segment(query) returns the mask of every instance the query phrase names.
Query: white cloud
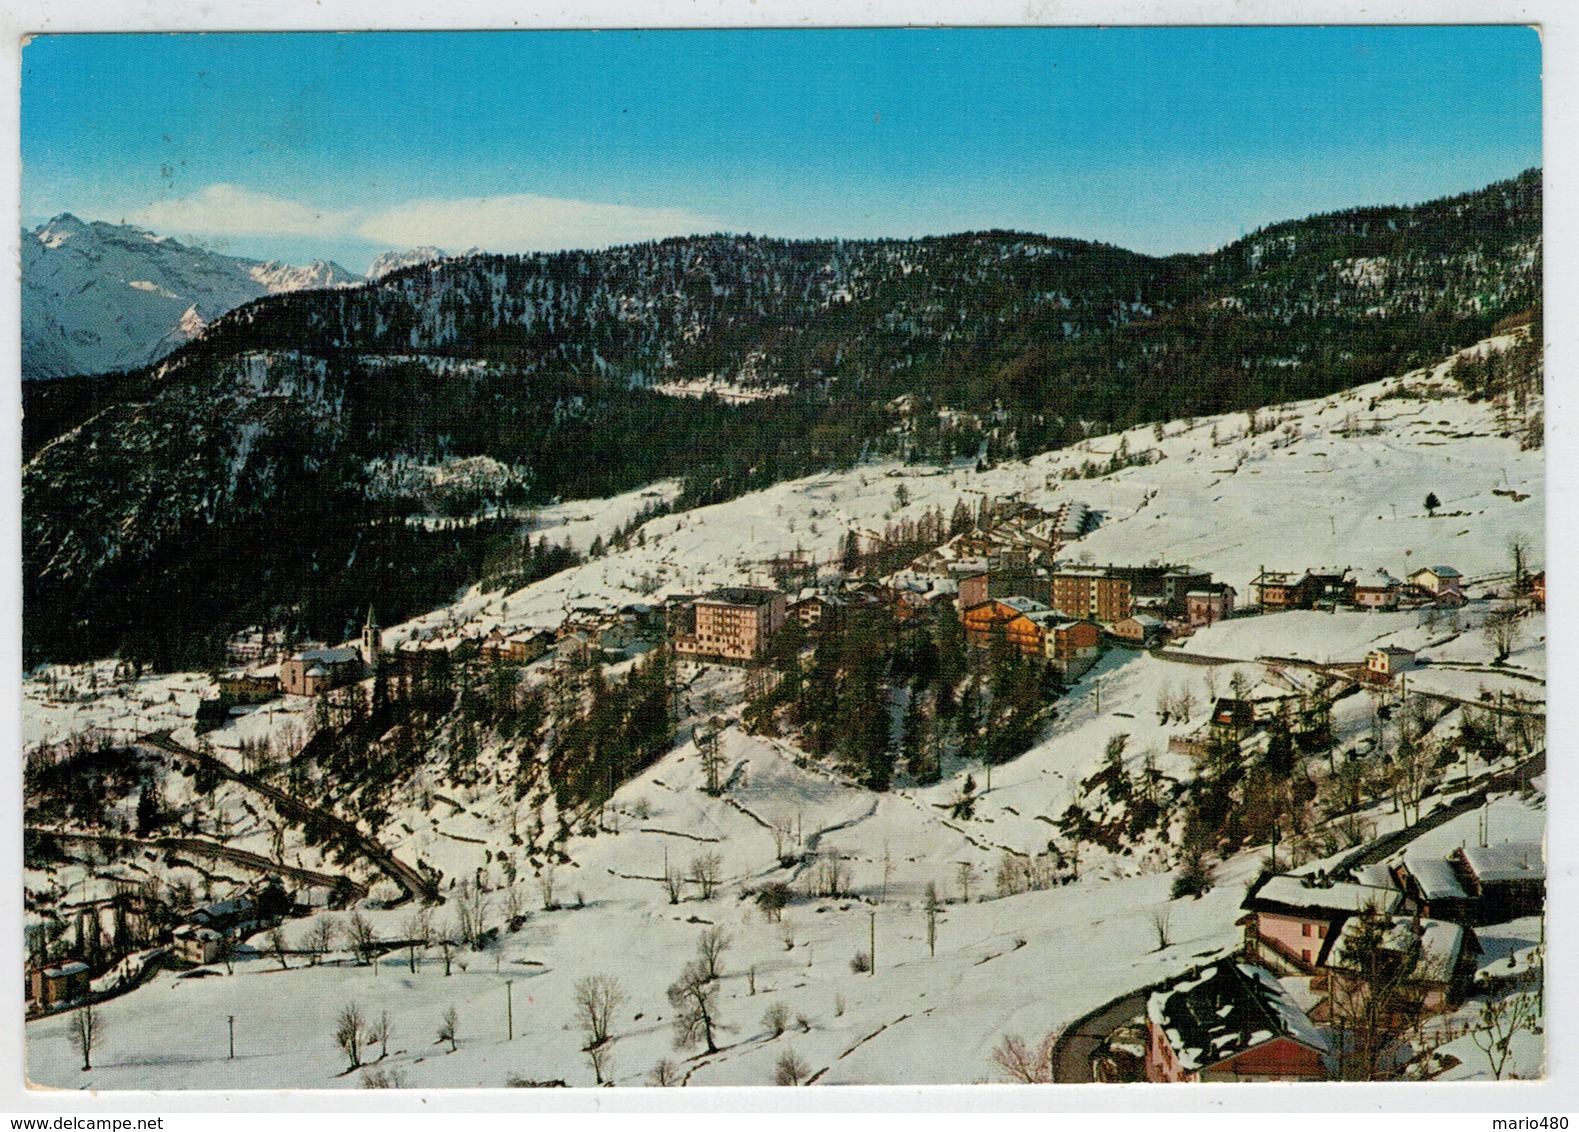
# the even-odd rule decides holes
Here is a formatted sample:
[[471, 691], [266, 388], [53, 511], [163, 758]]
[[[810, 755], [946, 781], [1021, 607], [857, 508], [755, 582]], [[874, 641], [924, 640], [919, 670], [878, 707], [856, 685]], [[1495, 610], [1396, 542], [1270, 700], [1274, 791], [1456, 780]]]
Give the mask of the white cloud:
[[428, 244], [453, 248], [477, 247], [503, 253], [599, 247], [664, 237], [717, 231], [727, 226], [723, 222], [682, 208], [649, 208], [520, 194], [481, 198], [417, 201], [372, 215], [357, 226], [356, 233], [367, 240], [398, 247]]
[[336, 237], [345, 235], [355, 224], [357, 214], [322, 210], [233, 184], [221, 183], [208, 186], [193, 196], [180, 200], [158, 201], [128, 216], [132, 222], [161, 233], [190, 233], [208, 235], [283, 235]]
[[427, 245], [458, 249], [475, 247], [502, 253], [604, 247], [616, 244], [726, 229], [725, 222], [683, 208], [630, 206], [524, 194], [445, 200], [417, 200], [380, 210], [326, 210], [229, 183], [217, 183], [183, 199], [158, 201], [125, 215], [133, 223], [163, 234], [216, 237], [275, 236], [313, 237], [326, 240], [362, 240], [396, 249]]

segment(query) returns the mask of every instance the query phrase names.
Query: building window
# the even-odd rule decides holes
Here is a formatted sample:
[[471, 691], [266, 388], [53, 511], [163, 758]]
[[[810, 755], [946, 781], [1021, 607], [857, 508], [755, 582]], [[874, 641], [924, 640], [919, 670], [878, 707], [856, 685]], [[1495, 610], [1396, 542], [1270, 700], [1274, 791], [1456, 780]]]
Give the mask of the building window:
[[1308, 949], [1304, 949], [1302, 952], [1302, 958], [1304, 962], [1308, 963], [1312, 962], [1313, 957], [1312, 952]]
[[1313, 935], [1313, 926], [1309, 923], [1304, 923], [1302, 926], [1302, 936], [1309, 937]]

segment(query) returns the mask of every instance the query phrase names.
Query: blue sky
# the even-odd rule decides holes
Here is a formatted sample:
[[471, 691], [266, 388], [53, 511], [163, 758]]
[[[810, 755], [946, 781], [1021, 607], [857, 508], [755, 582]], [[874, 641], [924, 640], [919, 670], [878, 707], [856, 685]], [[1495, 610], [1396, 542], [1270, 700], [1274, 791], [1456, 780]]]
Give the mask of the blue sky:
[[1414, 202], [1478, 187], [1541, 162], [1539, 36], [1524, 27], [1025, 29], [40, 36], [23, 50], [22, 213], [28, 226], [66, 210], [88, 219], [123, 220], [232, 253], [294, 260], [328, 256], [360, 271], [377, 251], [425, 243], [506, 251], [600, 245], [696, 231], [746, 231], [786, 236], [915, 236], [994, 226], [1103, 240], [1150, 253], [1210, 250], [1263, 223], [1358, 204]]

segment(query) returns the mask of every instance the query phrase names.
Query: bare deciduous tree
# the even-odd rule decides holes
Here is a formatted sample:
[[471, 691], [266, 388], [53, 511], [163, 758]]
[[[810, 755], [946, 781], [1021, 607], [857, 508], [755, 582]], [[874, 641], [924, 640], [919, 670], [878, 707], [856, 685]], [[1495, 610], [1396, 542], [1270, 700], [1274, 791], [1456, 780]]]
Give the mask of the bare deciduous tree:
[[456, 887], [453, 900], [455, 921], [460, 944], [474, 950], [479, 949], [485, 932], [485, 923], [488, 907], [488, 897], [480, 885], [463, 879]]
[[336, 1044], [349, 1059], [349, 1070], [354, 1070], [362, 1065], [361, 1053], [365, 1036], [365, 1019], [359, 1006], [355, 1003], [344, 1006], [337, 1019], [334, 1035]]
[[1053, 1054], [1057, 1033], [1049, 1033], [1033, 1051], [1020, 1037], [1007, 1035], [992, 1052], [992, 1059], [1007, 1075], [1010, 1081], [1027, 1084], [1044, 1084], [1053, 1082]]
[[557, 879], [557, 866], [549, 861], [538, 873], [537, 881], [543, 909], [550, 911], [557, 909], [558, 905], [555, 892]]
[[418, 969], [419, 961], [418, 957], [420, 949], [424, 949], [430, 942], [432, 933], [431, 914], [426, 907], [418, 907], [404, 921], [403, 930], [408, 942], [408, 968], [410, 973], [415, 974]]
[[372, 962], [378, 937], [373, 925], [358, 911], [353, 911], [347, 929], [349, 941], [359, 966], [365, 966]]
[[1170, 929], [1171, 917], [1171, 911], [1166, 907], [1153, 910], [1150, 916], [1150, 922], [1157, 940], [1157, 951], [1163, 950], [1170, 946], [1172, 941]]
[[800, 1086], [811, 1074], [810, 1066], [793, 1050], [788, 1050], [779, 1058], [775, 1065], [774, 1082], [775, 1086]]
[[369, 1044], [377, 1043], [380, 1047], [379, 1060], [383, 1060], [387, 1055], [387, 1044], [391, 1034], [391, 1020], [387, 1011], [381, 1011], [377, 1021], [373, 1023], [367, 1031], [366, 1037]]
[[362, 1087], [366, 1089], [396, 1089], [406, 1087], [406, 1077], [400, 1070], [379, 1068], [364, 1070], [361, 1076]]
[[691, 860], [691, 879], [699, 887], [701, 900], [710, 900], [719, 886], [721, 874], [722, 858], [718, 853], [704, 853]]
[[603, 1045], [608, 1040], [612, 1017], [628, 997], [618, 979], [607, 975], [592, 975], [583, 978], [576, 983], [574, 990], [577, 1018], [587, 1039], [585, 1048], [589, 1049]]
[[684, 888], [685, 879], [683, 870], [677, 866], [668, 866], [664, 872], [663, 883], [670, 904], [676, 904], [680, 903]]
[[323, 957], [334, 947], [339, 935], [339, 925], [336, 918], [326, 914], [318, 918], [308, 929], [304, 937], [302, 946], [309, 954], [309, 964], [315, 966], [322, 962]]
[[965, 904], [970, 902], [972, 889], [975, 879], [975, 869], [973, 863], [969, 861], [960, 861], [957, 867], [956, 880], [961, 893], [961, 899]]
[[792, 827], [787, 824], [774, 823], [770, 828], [775, 847], [775, 858], [782, 861], [786, 858], [786, 848], [793, 843], [794, 835]]
[[284, 931], [281, 926], [277, 925], [268, 932], [268, 950], [278, 961], [282, 969], [289, 969], [289, 964], [287, 958], [288, 947]]
[[673, 1087], [681, 1083], [681, 1075], [678, 1068], [674, 1062], [666, 1057], [658, 1061], [648, 1073], [648, 1082], [655, 1087]]
[[1522, 626], [1520, 622], [1520, 611], [1516, 605], [1502, 604], [1495, 607], [1487, 614], [1483, 623], [1483, 631], [1488, 642], [1496, 652], [1494, 663], [1500, 663], [1506, 660], [1516, 646], [1522, 633]]
[[456, 1050], [458, 1043], [458, 1011], [452, 1004], [445, 1011], [441, 1018], [437, 1031], [437, 1042], [449, 1042], [451, 1053]]
[[91, 1059], [92, 1053], [102, 1036], [102, 1023], [92, 1005], [88, 1004], [73, 1012], [70, 1020], [68, 1030], [71, 1043], [82, 1059], [82, 1071], [91, 1071]]
[[686, 1048], [702, 1042], [709, 1054], [718, 1052], [713, 1035], [717, 1026], [717, 982], [708, 976], [701, 962], [690, 962], [684, 968], [678, 981], [667, 989], [668, 999], [677, 1012], [673, 1021], [677, 1047]]
[[782, 1035], [789, 1024], [790, 1018], [790, 1012], [788, 1007], [784, 1002], [778, 1001], [769, 1006], [762, 1016], [762, 1024], [768, 1031], [770, 1038], [775, 1038]]
[[704, 929], [698, 940], [698, 960], [708, 979], [716, 980], [721, 972], [721, 956], [729, 947], [732, 941], [721, 925]]
[[1527, 991], [1519, 992], [1483, 1003], [1480, 1008], [1477, 1026], [1471, 1033], [1472, 1040], [1486, 1055], [1495, 1080], [1500, 1080], [1513, 1053], [1512, 1040], [1521, 1031], [1534, 1030], [1540, 1020], [1539, 1004], [1535, 995]]

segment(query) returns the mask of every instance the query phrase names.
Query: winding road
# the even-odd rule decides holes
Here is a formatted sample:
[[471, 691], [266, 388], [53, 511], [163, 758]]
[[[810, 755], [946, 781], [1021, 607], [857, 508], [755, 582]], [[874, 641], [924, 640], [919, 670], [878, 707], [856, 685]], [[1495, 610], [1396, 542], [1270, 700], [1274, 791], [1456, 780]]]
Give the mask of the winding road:
[[331, 831], [331, 837], [358, 853], [396, 883], [409, 898], [417, 898], [426, 903], [439, 903], [441, 898], [437, 886], [411, 866], [401, 861], [375, 839], [363, 833], [353, 822], [303, 801], [245, 772], [239, 771], [215, 756], [182, 745], [174, 741], [169, 732], [156, 732], [139, 737], [137, 744], [196, 763], [267, 798], [283, 816], [302, 823], [317, 823]]

